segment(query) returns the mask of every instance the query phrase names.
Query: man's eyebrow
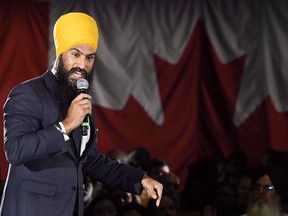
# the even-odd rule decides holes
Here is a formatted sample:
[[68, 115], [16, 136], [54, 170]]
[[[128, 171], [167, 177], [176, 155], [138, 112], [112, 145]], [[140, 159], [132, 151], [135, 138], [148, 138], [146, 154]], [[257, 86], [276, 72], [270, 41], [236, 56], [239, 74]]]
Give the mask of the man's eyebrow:
[[96, 53], [90, 53], [92, 54], [88, 54], [87, 56], [96, 56]]
[[[69, 50], [74, 50], [81, 54], [82, 55], [83, 55], [85, 54], [78, 49], [76, 48], [72, 48]], [[88, 54], [85, 56], [94, 56], [97, 54], [93, 52], [93, 53]]]

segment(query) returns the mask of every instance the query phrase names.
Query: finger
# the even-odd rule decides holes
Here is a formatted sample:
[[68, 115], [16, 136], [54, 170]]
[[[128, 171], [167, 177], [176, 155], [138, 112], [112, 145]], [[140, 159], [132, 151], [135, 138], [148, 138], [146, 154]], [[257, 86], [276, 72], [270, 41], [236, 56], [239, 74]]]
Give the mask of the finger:
[[159, 207], [161, 199], [158, 197], [156, 201], [156, 206]]
[[89, 94], [83, 93], [80, 94], [76, 97], [78, 101], [80, 101], [84, 99], [92, 99], [92, 98]]
[[[91, 101], [92, 97], [88, 95], [88, 96], [86, 95], [82, 97], [82, 100], [88, 100]], [[89, 96], [89, 97], [88, 97]]]
[[156, 205], [158, 207], [159, 207], [162, 196], [162, 188], [156, 187], [155, 189], [157, 194]]
[[147, 194], [150, 198], [155, 199], [157, 198], [155, 191], [153, 190], [153, 186], [151, 187], [145, 187], [145, 189], [147, 193]]

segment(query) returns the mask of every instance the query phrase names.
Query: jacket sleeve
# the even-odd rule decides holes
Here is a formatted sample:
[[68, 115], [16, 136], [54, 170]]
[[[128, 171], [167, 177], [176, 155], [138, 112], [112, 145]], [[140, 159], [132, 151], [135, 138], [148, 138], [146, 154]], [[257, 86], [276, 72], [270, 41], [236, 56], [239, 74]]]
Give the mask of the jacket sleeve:
[[[17, 86], [11, 91], [5, 104], [3, 109], [4, 113], [4, 148], [7, 159], [10, 164], [15, 165], [23, 164], [32, 160], [51, 155], [58, 154], [67, 151], [68, 146], [64, 139], [62, 134], [52, 125], [54, 124], [43, 125], [44, 114], [44, 106], [48, 106], [42, 103], [50, 97], [51, 101], [51, 96], [43, 93], [43, 90], [35, 89], [35, 86], [26, 84], [25, 83]], [[50, 108], [50, 119], [51, 123], [57, 121], [57, 119], [53, 119], [57, 110], [55, 105]], [[49, 117], [45, 116], [47, 120]]]
[[113, 188], [117, 188], [125, 191], [137, 194], [141, 194], [143, 189], [140, 181], [144, 178], [145, 172], [141, 170], [126, 164], [121, 164], [114, 160], [112, 160], [106, 156], [101, 154], [95, 149], [93, 149], [86, 162], [83, 167], [84, 172], [89, 176], [95, 180], [99, 181]]

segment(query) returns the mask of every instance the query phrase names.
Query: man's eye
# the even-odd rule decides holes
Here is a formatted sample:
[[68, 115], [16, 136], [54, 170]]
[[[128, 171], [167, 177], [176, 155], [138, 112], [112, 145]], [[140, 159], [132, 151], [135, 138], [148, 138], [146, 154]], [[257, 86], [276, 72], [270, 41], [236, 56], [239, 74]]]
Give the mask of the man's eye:
[[72, 53], [73, 56], [78, 57], [81, 55], [78, 53]]
[[87, 56], [87, 60], [90, 61], [94, 60], [94, 56]]

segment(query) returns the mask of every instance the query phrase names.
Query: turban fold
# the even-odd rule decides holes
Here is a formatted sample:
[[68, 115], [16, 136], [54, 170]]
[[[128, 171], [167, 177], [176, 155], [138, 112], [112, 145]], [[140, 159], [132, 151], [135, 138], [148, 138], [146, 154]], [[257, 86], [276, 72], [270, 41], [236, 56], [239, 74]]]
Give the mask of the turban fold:
[[97, 24], [94, 18], [84, 13], [78, 12], [71, 12], [61, 16], [57, 21], [54, 26], [53, 34], [56, 51], [56, 55], [57, 57], [63, 53], [67, 51], [74, 46], [83, 44], [87, 44], [92, 48], [95, 53], [98, 45], [98, 40], [99, 36]]

